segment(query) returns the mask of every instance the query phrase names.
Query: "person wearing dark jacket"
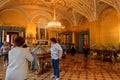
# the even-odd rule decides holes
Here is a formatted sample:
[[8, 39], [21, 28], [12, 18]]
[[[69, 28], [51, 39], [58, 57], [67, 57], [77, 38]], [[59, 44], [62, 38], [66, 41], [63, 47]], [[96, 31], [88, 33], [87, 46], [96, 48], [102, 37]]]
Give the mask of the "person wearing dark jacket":
[[83, 46], [84, 56], [86, 58], [88, 58], [89, 47], [88, 44], [84, 44]]
[[74, 44], [72, 44], [71, 51], [72, 61], [74, 58], [74, 56], [76, 52], [76, 50], [74, 46]]

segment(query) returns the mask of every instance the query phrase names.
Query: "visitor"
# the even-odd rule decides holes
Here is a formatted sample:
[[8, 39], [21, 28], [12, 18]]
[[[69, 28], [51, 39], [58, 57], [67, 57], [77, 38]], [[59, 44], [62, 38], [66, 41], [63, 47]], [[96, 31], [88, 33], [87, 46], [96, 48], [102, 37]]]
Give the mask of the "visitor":
[[63, 41], [61, 48], [62, 46], [63, 54], [62, 58], [65, 59], [66, 57], [66, 53], [67, 49], [65, 44], [64, 43]]
[[50, 39], [51, 43], [51, 50], [50, 48], [51, 52], [52, 64], [54, 74], [53, 72], [53, 76], [52, 74], [51, 78], [56, 78], [56, 80], [59, 80], [60, 79], [60, 75], [59, 64], [59, 60], [61, 59], [62, 55], [62, 48], [61, 47], [57, 42], [55, 38], [52, 38]]
[[[32, 64], [32, 70], [35, 71], [38, 69], [38, 59], [36, 54], [38, 53], [38, 52], [36, 52], [40, 50], [39, 46], [36, 45], [35, 44], [31, 50], [32, 55], [34, 58], [34, 60]], [[39, 53], [40, 53], [41, 52], [39, 52]]]
[[33, 58], [31, 54], [27, 49], [22, 47], [25, 41], [26, 40], [22, 37], [18, 37], [15, 39], [15, 43], [16, 47], [10, 50], [9, 53], [9, 64], [6, 71], [6, 75], [5, 80], [25, 80], [29, 77], [27, 77], [28, 71], [28, 61], [31, 61], [32, 63], [33, 59]]
[[85, 59], [89, 58], [88, 57], [89, 47], [87, 43], [86, 42], [83, 46], [83, 50]]
[[1, 49], [2, 54], [3, 58], [3, 65], [5, 68], [8, 64], [8, 53], [10, 49], [10, 48], [9, 44], [5, 41], [2, 46]]
[[74, 44], [72, 44], [70, 52], [71, 52], [72, 60], [74, 60], [74, 56], [76, 52], [76, 50], [74, 46]]

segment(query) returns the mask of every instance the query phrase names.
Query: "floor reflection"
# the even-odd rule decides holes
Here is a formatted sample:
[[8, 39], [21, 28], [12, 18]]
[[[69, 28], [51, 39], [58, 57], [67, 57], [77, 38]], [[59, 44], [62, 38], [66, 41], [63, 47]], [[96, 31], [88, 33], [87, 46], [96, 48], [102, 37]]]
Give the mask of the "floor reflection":
[[[60, 62], [60, 70], [61, 80], [119, 80], [120, 78], [120, 62], [113, 62], [115, 63], [108, 62], [104, 62], [100, 60], [93, 60], [91, 57], [91, 56], [86, 60], [84, 59], [83, 54], [76, 54], [74, 57], [74, 59], [71, 58], [71, 55], [67, 54], [66, 59], [62, 59]], [[29, 71], [29, 79], [27, 80], [56, 80], [54, 79], [50, 79], [50, 77], [52, 73], [52, 68], [51, 70], [45, 73], [40, 75], [36, 75], [31, 71]], [[5, 72], [6, 69], [2, 66], [2, 59], [0, 62], [0, 80], [4, 80]]]

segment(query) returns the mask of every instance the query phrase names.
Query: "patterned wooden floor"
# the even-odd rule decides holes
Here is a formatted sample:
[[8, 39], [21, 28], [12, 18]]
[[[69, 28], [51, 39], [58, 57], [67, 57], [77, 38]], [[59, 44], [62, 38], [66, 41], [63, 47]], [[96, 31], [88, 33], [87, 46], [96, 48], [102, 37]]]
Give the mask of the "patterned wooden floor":
[[[60, 80], [120, 80], [120, 62], [110, 63], [112, 62], [105, 62], [98, 60], [94, 60], [90, 57], [87, 61], [82, 58], [84, 58], [82, 54], [77, 54], [74, 56], [74, 60], [73, 61], [72, 57], [68, 54], [66, 58], [67, 59], [62, 59], [60, 62], [60, 70], [61, 68], [60, 73]], [[29, 80], [56, 80], [54, 79], [50, 79], [50, 77], [52, 73], [52, 68], [51, 70], [45, 73], [40, 75], [36, 75], [32, 72], [30, 70], [29, 75]], [[4, 80], [5, 75], [5, 71], [6, 69], [2, 67], [2, 61], [0, 61], [0, 80]]]

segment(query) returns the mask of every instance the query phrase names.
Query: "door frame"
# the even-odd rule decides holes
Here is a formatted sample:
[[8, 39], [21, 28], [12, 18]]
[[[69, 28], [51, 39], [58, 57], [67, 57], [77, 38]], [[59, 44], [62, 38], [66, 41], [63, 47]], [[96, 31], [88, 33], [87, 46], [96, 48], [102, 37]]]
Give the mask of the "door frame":
[[0, 26], [0, 46], [2, 46], [3, 42], [4, 35], [3, 37], [4, 33], [4, 31], [7, 31], [5, 30], [9, 31], [13, 31], [14, 33], [14, 31], [21, 32], [23, 33], [23, 37], [25, 37], [25, 32], [26, 32], [24, 27], [19, 27], [7, 26]]
[[9, 38], [9, 43], [12, 44], [11, 38], [13, 34], [14, 36], [16, 34], [18, 37], [20, 34], [20, 32], [14, 31], [7, 31], [7, 33], [6, 31], [7, 35], [11, 36]]
[[85, 30], [87, 31], [83, 31], [79, 32], [79, 47], [78, 51], [81, 52], [83, 52], [83, 48], [84, 40], [84, 35], [88, 35], [88, 44], [90, 47], [90, 35], [89, 30]]

